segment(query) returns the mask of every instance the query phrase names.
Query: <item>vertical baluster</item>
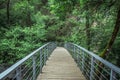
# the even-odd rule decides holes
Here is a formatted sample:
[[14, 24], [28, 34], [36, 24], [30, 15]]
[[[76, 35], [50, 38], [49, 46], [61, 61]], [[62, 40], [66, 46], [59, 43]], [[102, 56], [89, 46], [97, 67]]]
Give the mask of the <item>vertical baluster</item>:
[[80, 69], [80, 49], [78, 48], [79, 51], [78, 56], [78, 65]]
[[45, 56], [46, 54], [45, 59], [45, 63], [47, 59], [47, 45], [45, 48]]
[[67, 49], [66, 44], [65, 42], [64, 47], [65, 48]]
[[52, 51], [52, 45], [50, 43], [50, 54]]
[[84, 72], [84, 68], [85, 58], [85, 53], [86, 52], [82, 51], [82, 72]]
[[68, 45], [68, 49], [70, 52], [71, 47], [69, 43]]
[[32, 56], [33, 67], [32, 65], [33, 69], [33, 80], [36, 80], [36, 60], [35, 56]]
[[77, 47], [76, 48], [76, 61], [78, 65], [78, 57], [79, 51]]
[[48, 49], [49, 47], [49, 51], [47, 52], [49, 52], [49, 56], [50, 56], [51, 50], [51, 45], [50, 43]]
[[80, 51], [79, 53], [79, 48], [77, 48], [77, 63], [79, 67], [79, 55]]
[[47, 60], [48, 60], [49, 55], [48, 50], [48, 46], [47, 44], [46, 48]]
[[49, 45], [49, 57], [51, 53], [51, 45]]
[[78, 66], [80, 69], [80, 49], [78, 47], [78, 51], [77, 60]]
[[17, 77], [16, 75], [16, 80], [22, 80], [21, 75], [21, 66], [16, 69], [16, 73]]
[[91, 59], [91, 63], [90, 76], [90, 80], [94, 80], [91, 78], [93, 77], [94, 67], [94, 57], [92, 55]]
[[47, 56], [47, 47], [45, 47], [45, 62], [46, 64]]
[[50, 49], [50, 54], [52, 51], [52, 47], [54, 46], [50, 45], [51, 46]]
[[50, 56], [49, 45], [48, 46], [48, 58]]

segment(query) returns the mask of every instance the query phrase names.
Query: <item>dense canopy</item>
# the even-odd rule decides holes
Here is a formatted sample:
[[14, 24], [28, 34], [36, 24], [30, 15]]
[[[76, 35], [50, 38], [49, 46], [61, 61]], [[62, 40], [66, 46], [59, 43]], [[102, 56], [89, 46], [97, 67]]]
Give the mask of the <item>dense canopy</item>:
[[60, 42], [73, 42], [82, 46], [104, 58], [108, 60], [114, 64], [120, 67], [120, 34], [119, 30], [120, 26], [120, 4], [119, 0], [0, 0], [0, 66], [4, 66], [2, 65], [8, 66], [14, 63], [22, 58], [38, 47], [47, 42], [53, 41]]

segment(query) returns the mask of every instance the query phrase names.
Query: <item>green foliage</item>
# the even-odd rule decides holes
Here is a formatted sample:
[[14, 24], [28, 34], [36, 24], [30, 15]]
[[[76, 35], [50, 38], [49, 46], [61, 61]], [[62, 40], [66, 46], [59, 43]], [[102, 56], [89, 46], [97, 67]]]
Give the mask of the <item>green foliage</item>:
[[[0, 40], [0, 44], [1, 42], [0, 47], [1, 47], [0, 50], [1, 53], [0, 58], [2, 61], [0, 62], [4, 63], [8, 63], [11, 64], [22, 58], [28, 54], [32, 51], [40, 46], [42, 45], [40, 44], [44, 44], [40, 42], [43, 41], [45, 41], [45, 32], [46, 32], [44, 28], [42, 28], [39, 26], [35, 25], [35, 26], [30, 27], [32, 28], [28, 27], [23, 28], [19, 26], [15, 26], [11, 27], [11, 29], [5, 31], [4, 36], [4, 38]], [[0, 35], [2, 35], [1, 33]]]
[[34, 16], [33, 20], [35, 21], [37, 25], [41, 26], [45, 26], [46, 22], [45, 22], [49, 17], [45, 15], [44, 16], [41, 12], [37, 12]]
[[34, 6], [29, 3], [28, 1], [24, 0], [19, 2], [18, 2], [11, 6], [13, 8], [11, 10], [14, 17], [12, 18], [14, 19], [18, 22], [16, 23], [23, 26], [27, 25], [28, 26], [29, 25], [27, 21], [29, 21], [29, 18], [31, 21], [31, 16], [29, 16], [33, 13], [34, 9]]
[[[19, 2], [14, 5], [13, 4], [13, 9], [16, 11], [21, 10], [21, 12], [25, 13], [25, 12], [29, 11], [33, 11], [34, 7], [30, 5], [28, 1], [21, 1], [23, 2]], [[28, 11], [26, 11], [26, 10], [27, 10]]]
[[[106, 1], [100, 0], [49, 0], [19, 0], [21, 1], [15, 0], [10, 0], [10, 9], [9, 7], [10, 14], [9, 19], [10, 17], [10, 25], [8, 28], [7, 23], [7, 16], [6, 7], [7, 5], [5, 0], [1, 0], [0, 3], [0, 32], [0, 63], [9, 63], [11, 64], [22, 58], [33, 50], [37, 48], [41, 45], [46, 42], [52, 41], [69, 42], [73, 42], [78, 44], [86, 48], [88, 47], [87, 42], [88, 35], [87, 37], [86, 33], [87, 32], [85, 31], [90, 30], [90, 36], [89, 34], [90, 40], [90, 45], [89, 45], [92, 51], [98, 54], [102, 52], [111, 36], [112, 35], [113, 27], [115, 24], [116, 16], [116, 12], [119, 7], [119, 0], [104, 0]], [[119, 38], [119, 34], [112, 48], [110, 56], [111, 54], [115, 59], [110, 62], [112, 62], [118, 65], [118, 63], [119, 59], [117, 58], [119, 55]], [[89, 28], [86, 27], [86, 23], [89, 24]], [[108, 61], [110, 57], [109, 55], [108, 59]], [[90, 16], [87, 18], [85, 17]]]
[[61, 20], [65, 20], [66, 15], [70, 12], [71, 12], [74, 7], [74, 6], [77, 2], [79, 0], [49, 0], [50, 9], [52, 14], [56, 14], [55, 15], [60, 17]]

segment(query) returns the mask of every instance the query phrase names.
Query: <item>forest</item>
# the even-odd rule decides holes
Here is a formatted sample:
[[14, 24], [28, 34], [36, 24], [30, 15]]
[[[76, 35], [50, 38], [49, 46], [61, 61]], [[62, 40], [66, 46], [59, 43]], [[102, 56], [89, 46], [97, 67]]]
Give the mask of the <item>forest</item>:
[[120, 24], [120, 0], [0, 0], [0, 67], [2, 66], [7, 67], [13, 64], [27, 55], [32, 51], [43, 45], [44, 43], [51, 42], [72, 42], [82, 46], [98, 55], [114, 64], [119, 67], [120, 67], [120, 30], [119, 32]]

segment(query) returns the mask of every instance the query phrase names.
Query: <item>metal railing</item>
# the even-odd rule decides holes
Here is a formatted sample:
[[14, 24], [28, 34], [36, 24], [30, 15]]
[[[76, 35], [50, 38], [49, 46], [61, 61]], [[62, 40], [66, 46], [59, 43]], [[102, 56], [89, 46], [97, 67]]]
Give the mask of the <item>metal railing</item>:
[[76, 62], [77, 62], [78, 66], [86, 78], [88, 80], [120, 80], [120, 68], [119, 68], [112, 64], [102, 58], [91, 52], [83, 48], [82, 47], [72, 43], [66, 43], [65, 46], [65, 48], [69, 51]]
[[19, 61], [15, 64], [0, 74], [0, 80], [36, 80], [37, 77], [40, 72], [42, 72], [42, 67], [45, 65], [46, 61], [52, 52], [56, 47], [56, 44], [51, 42], [49, 43], [48, 43], [44, 45], [27, 56], [21, 60]]

